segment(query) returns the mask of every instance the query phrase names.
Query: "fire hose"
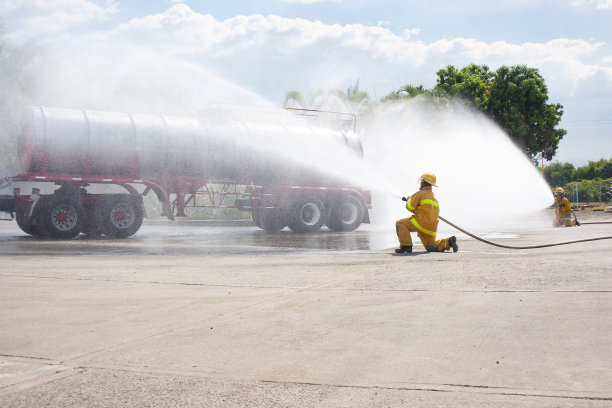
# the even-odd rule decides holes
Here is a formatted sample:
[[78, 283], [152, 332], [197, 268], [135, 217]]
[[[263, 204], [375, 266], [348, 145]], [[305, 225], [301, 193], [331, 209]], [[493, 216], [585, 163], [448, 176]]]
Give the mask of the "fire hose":
[[[439, 215], [439, 219], [443, 221], [452, 227], [473, 238], [479, 241], [498, 247], [509, 249], [530, 249], [541, 248], [564, 245], [576, 243], [609, 239], [612, 239], [612, 236], [601, 237], [578, 240], [568, 241], [549, 244], [534, 245], [526, 246], [514, 246], [499, 244], [479, 237], [465, 230], [440, 216]], [[608, 223], [610, 222], [593, 222], [591, 223], [583, 223], [586, 224]]]
[[578, 222], [578, 220], [576, 215], [573, 210], [572, 212], [571, 210], [572, 215], [573, 215], [576, 222], [576, 225], [584, 225], [603, 224], [612, 224], [612, 222], [610, 221], [605, 221], [587, 222]]

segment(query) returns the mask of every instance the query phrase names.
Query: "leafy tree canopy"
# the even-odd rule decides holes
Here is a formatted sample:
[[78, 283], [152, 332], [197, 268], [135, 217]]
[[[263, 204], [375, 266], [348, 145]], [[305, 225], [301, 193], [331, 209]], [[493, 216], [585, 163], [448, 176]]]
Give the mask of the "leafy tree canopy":
[[567, 197], [574, 202], [588, 203], [599, 202], [609, 202], [612, 197], [612, 158], [610, 159], [601, 159], [598, 161], [590, 161], [587, 165], [576, 168], [570, 163], [563, 163], [555, 162], [544, 167], [544, 175], [547, 181], [553, 190], [557, 187], [564, 187]]
[[441, 98], [460, 98], [468, 105], [478, 109], [501, 126], [532, 160], [543, 157], [550, 161], [554, 156], [560, 141], [567, 132], [563, 129], [557, 129], [563, 113], [563, 105], [548, 103], [548, 91], [543, 78], [537, 69], [521, 65], [509, 67], [503, 66], [493, 73], [486, 65], [471, 64], [459, 70], [451, 65], [438, 71], [437, 85], [430, 91], [424, 89], [420, 85], [416, 87], [407, 85], [387, 95], [383, 100], [394, 100], [414, 97], [418, 95], [434, 95]]
[[573, 180], [572, 175], [576, 168], [570, 163], [560, 163], [552, 163], [544, 167], [543, 172], [544, 172], [544, 176], [550, 186], [561, 186], [566, 184]]
[[544, 80], [536, 69], [521, 65], [509, 68], [505, 66], [500, 67], [497, 71], [492, 85], [488, 107], [488, 113], [518, 143], [529, 156], [533, 158], [539, 154], [549, 161], [554, 157], [560, 141], [567, 132], [563, 129], [556, 129], [563, 113], [563, 106], [559, 104], [547, 104], [548, 92]]
[[480, 66], [472, 64], [458, 71], [454, 66], [450, 65], [442, 69], [437, 72], [438, 79], [434, 91], [439, 94], [445, 94], [451, 97], [458, 97], [464, 100], [465, 103], [486, 112], [488, 108], [490, 90], [495, 74], [490, 71], [487, 65]]
[[404, 85], [404, 86], [382, 98], [382, 102], [397, 100], [405, 98], [412, 98], [420, 95], [427, 94], [431, 94], [431, 91], [427, 91], [422, 85], [416, 86], [408, 85]]
[[563, 163], [555, 162], [544, 167], [544, 176], [549, 185], [554, 186], [562, 186], [568, 183], [589, 180], [598, 180], [612, 178], [612, 159], [601, 159], [598, 161], [590, 161], [587, 165], [576, 168], [570, 163]]
[[567, 183], [563, 187], [566, 193], [567, 198], [575, 203], [587, 203], [585, 204], [595, 203], [610, 202], [610, 198], [612, 197], [612, 178], [603, 179], [585, 180]]

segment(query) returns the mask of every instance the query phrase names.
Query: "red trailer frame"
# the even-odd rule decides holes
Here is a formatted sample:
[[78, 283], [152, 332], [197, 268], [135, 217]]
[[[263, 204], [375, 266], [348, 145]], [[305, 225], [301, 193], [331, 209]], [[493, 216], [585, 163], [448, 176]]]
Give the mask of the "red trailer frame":
[[[162, 215], [173, 221], [175, 217], [187, 217], [186, 210], [198, 208], [233, 208], [250, 212], [256, 225], [269, 232], [276, 232], [287, 226], [297, 232], [316, 232], [323, 224], [336, 231], [349, 231], [358, 227], [362, 222], [369, 223], [369, 211], [372, 207], [370, 194], [355, 187], [280, 185], [267, 186], [240, 184], [232, 182], [212, 182], [206, 178], [184, 177], [167, 178], [160, 183], [146, 179], [111, 176], [94, 176], [63, 174], [51, 174], [43, 172], [36, 173], [24, 173], [13, 178], [13, 182], [55, 183], [61, 187], [52, 194], [41, 195], [39, 189], [34, 188], [31, 194], [23, 194], [18, 187], [14, 190], [16, 220], [22, 230], [29, 234], [48, 236], [54, 238], [72, 238], [80, 233], [93, 234], [99, 233], [114, 237], [123, 238], [131, 235], [138, 230], [146, 213], [142, 198], [153, 191], [162, 205]], [[116, 185], [125, 188], [128, 194], [91, 194], [84, 189], [90, 185]], [[126, 213], [133, 213], [134, 222], [138, 226], [124, 225]], [[44, 204], [56, 200], [59, 209], [53, 210]], [[109, 208], [106, 215], [100, 215], [99, 207], [117, 207]], [[70, 223], [72, 213], [79, 216], [81, 220]], [[141, 185], [145, 188], [140, 192], [136, 185]], [[126, 196], [131, 197], [131, 201], [126, 203]], [[348, 211], [348, 215], [343, 215], [342, 211]]]

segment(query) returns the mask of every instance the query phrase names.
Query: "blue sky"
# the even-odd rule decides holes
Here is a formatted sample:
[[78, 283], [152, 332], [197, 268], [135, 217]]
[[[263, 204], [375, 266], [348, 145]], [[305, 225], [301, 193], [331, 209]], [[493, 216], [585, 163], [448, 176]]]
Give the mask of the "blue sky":
[[230, 1], [208, 0], [0, 0], [0, 16], [7, 30], [5, 37], [16, 42], [34, 41], [46, 47], [56, 67], [46, 103], [80, 103], [92, 108], [108, 108], [101, 100], [123, 101], [123, 108], [130, 108], [128, 94], [145, 96], [148, 101], [162, 100], [180, 104], [202, 105], [212, 101], [233, 102], [250, 98], [252, 103], [264, 101], [279, 105], [288, 90], [307, 91], [318, 87], [346, 89], [359, 79], [361, 89], [378, 98], [405, 84], [422, 85], [428, 88], [435, 86], [435, 72], [449, 64], [462, 67], [470, 63], [485, 64], [495, 69], [502, 65], [525, 64], [539, 69], [549, 88], [550, 101], [564, 105], [565, 112], [561, 126], [569, 131], [560, 145], [556, 159], [582, 165], [589, 160], [612, 157], [612, 8], [612, 0], [476, 0], [459, 2], [447, 0], [249, 0]]

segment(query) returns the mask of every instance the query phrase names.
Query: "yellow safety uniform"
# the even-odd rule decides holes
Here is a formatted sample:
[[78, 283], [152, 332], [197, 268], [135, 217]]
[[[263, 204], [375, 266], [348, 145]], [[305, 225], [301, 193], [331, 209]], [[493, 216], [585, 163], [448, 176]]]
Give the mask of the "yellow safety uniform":
[[560, 226], [564, 225], [568, 227], [576, 225], [575, 220], [572, 219], [571, 214], [571, 203], [565, 196], [559, 195], [554, 198], [555, 211], [555, 215], [554, 226]]
[[448, 237], [441, 240], [436, 240], [436, 234], [439, 217], [439, 204], [432, 191], [432, 186], [423, 187], [406, 201], [406, 208], [415, 215], [408, 218], [401, 219], [396, 222], [396, 230], [399, 240], [401, 246], [413, 247], [410, 232], [416, 232], [426, 250], [430, 252], [441, 252], [451, 249]]

